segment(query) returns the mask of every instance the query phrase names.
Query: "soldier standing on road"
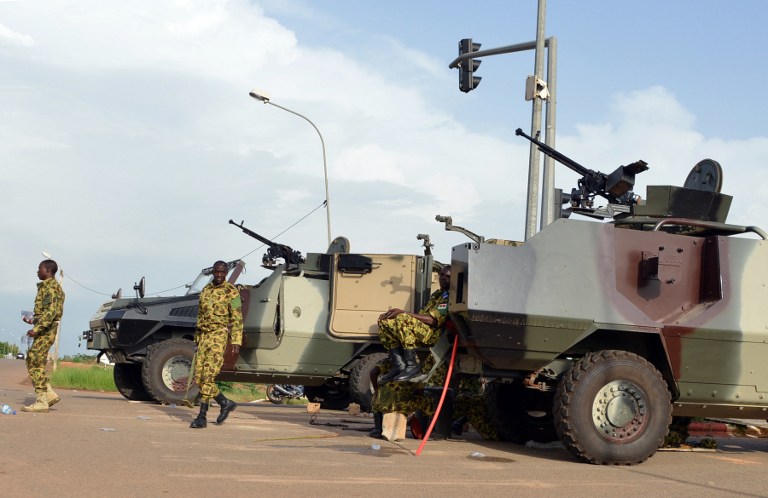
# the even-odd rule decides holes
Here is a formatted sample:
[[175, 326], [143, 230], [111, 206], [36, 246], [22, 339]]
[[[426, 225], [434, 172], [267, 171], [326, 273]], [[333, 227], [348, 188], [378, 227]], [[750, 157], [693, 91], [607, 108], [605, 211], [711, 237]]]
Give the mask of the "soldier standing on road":
[[432, 294], [426, 305], [417, 313], [411, 313], [395, 308], [389, 310], [381, 315], [378, 321], [379, 329], [379, 338], [382, 344], [389, 352], [392, 368], [389, 373], [379, 379], [383, 383], [393, 381], [405, 381], [417, 376], [421, 372], [421, 368], [417, 361], [416, 348], [433, 346], [439, 338], [441, 328], [447, 318], [448, 292], [450, 281], [451, 271], [450, 266], [445, 266], [440, 270], [439, 281], [440, 289]]
[[227, 399], [219, 389], [215, 382], [223, 364], [227, 340], [231, 331], [231, 342], [234, 352], [238, 354], [242, 342], [243, 324], [240, 295], [236, 287], [225, 280], [228, 268], [224, 261], [216, 261], [213, 266], [213, 277], [211, 282], [205, 286], [200, 295], [195, 341], [197, 345], [195, 380], [200, 387], [201, 401], [199, 414], [191, 424], [190, 428], [205, 428], [207, 424], [206, 415], [211, 399], [215, 399], [221, 410], [216, 422], [221, 425], [237, 405], [234, 401]]
[[48, 412], [49, 408], [60, 401], [60, 397], [54, 392], [50, 384], [45, 368], [49, 351], [55, 340], [59, 322], [62, 318], [65, 295], [55, 276], [58, 271], [58, 265], [54, 260], [46, 259], [39, 264], [37, 275], [40, 281], [37, 285], [38, 289], [34, 305], [34, 313], [33, 318], [23, 317], [22, 320], [26, 323], [35, 325], [26, 334], [34, 340], [28, 351], [26, 362], [27, 368], [35, 390], [36, 400], [32, 405], [22, 407], [22, 411], [29, 412]]

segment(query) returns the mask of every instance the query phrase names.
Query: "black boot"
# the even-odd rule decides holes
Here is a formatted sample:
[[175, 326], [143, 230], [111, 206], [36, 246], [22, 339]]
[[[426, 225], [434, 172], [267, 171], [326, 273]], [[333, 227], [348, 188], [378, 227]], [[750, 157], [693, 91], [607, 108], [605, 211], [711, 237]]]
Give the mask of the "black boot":
[[391, 367], [389, 372], [379, 378], [379, 382], [382, 383], [390, 382], [402, 372], [406, 365], [403, 355], [404, 351], [402, 347], [397, 347], [389, 350], [390, 361]]
[[237, 405], [234, 401], [228, 399], [220, 392], [215, 398], [221, 409], [216, 421], [217, 424], [222, 424], [228, 417], [230, 412], [236, 409]]
[[452, 435], [459, 436], [463, 435], [463, 428], [467, 421], [468, 420], [466, 416], [463, 416], [453, 422], [451, 431]]
[[374, 428], [368, 434], [368, 436], [374, 438], [379, 439], [383, 439], [382, 433], [383, 413], [379, 412], [374, 412], [373, 416], [374, 424]]
[[416, 351], [413, 349], [405, 349], [403, 357], [404, 357], [406, 365], [402, 372], [394, 378], [394, 381], [405, 381], [417, 376], [421, 373], [421, 366], [417, 360]]
[[206, 416], [208, 408], [208, 403], [200, 403], [200, 409], [199, 413], [193, 421], [190, 426], [190, 428], [206, 428], [207, 424]]

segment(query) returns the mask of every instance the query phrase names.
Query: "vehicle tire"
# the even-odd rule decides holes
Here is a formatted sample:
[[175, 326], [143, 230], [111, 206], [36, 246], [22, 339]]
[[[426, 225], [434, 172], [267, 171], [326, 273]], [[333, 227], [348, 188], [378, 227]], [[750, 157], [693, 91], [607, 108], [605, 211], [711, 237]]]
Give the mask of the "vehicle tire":
[[523, 444], [531, 440], [542, 443], [558, 440], [558, 436], [554, 426], [553, 411], [553, 394], [534, 389], [527, 388], [521, 383], [504, 384], [500, 383], [490, 383], [485, 386], [485, 397], [489, 420], [496, 430], [500, 440]]
[[277, 404], [281, 404], [284, 397], [281, 393], [276, 390], [274, 384], [266, 385], [266, 393], [267, 397], [272, 403]]
[[137, 363], [115, 363], [113, 370], [113, 379], [118, 390], [126, 399], [134, 401], [154, 401], [154, 399], [147, 391], [142, 382], [142, 365]]
[[574, 364], [561, 380], [555, 398], [555, 425], [558, 435], [568, 450], [584, 461], [595, 464], [630, 465], [641, 463], [651, 457], [663, 443], [671, 421], [671, 397], [666, 383], [656, 368], [643, 358], [625, 351], [608, 350], [588, 354]]
[[369, 354], [357, 360], [350, 371], [349, 382], [349, 391], [352, 402], [359, 404], [362, 411], [367, 412], [371, 411], [373, 391], [373, 386], [371, 380], [371, 375], [374, 369], [383, 361], [388, 357], [387, 353], [378, 352]]
[[342, 410], [347, 408], [350, 402], [350, 398], [348, 386], [346, 379], [332, 378], [324, 384], [320, 386], [305, 386], [304, 391], [305, 397], [311, 402], [315, 402], [320, 403], [322, 409], [338, 410]]
[[[180, 403], [185, 396], [190, 400], [196, 399], [199, 393], [199, 387], [195, 384], [190, 372], [195, 351], [195, 342], [185, 339], [177, 338], [163, 341], [150, 346], [145, 360], [142, 367], [142, 378], [144, 385], [151, 396], [157, 401], [164, 404], [173, 404]], [[191, 383], [187, 394], [188, 382]]]

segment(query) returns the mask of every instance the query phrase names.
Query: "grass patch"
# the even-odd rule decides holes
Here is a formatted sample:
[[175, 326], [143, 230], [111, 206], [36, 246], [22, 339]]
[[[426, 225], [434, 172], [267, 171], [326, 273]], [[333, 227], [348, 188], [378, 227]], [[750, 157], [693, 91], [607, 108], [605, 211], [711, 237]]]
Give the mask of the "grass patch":
[[89, 367], [78, 367], [60, 366], [55, 370], [49, 373], [52, 386], [67, 389], [77, 389], [99, 391], [117, 391], [113, 378], [113, 371], [111, 367], [94, 365]]
[[219, 381], [217, 384], [226, 397], [237, 402], [249, 402], [261, 399], [266, 399], [265, 385], [261, 384], [257, 384]]
[[[88, 366], [82, 363], [74, 365], [61, 365], [54, 371], [49, 372], [52, 386], [56, 388], [116, 392], [117, 390], [113, 378], [113, 370], [112, 366], [96, 365]], [[265, 384], [257, 384], [234, 382], [222, 382], [217, 383], [226, 397], [238, 402], [249, 402], [266, 398]], [[288, 400], [290, 404], [296, 404], [307, 403], [303, 400]]]

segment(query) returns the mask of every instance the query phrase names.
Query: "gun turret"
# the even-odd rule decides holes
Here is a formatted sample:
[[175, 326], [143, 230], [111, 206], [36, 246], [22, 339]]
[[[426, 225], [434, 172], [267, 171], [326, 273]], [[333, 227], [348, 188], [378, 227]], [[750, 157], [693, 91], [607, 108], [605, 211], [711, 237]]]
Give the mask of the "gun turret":
[[276, 259], [283, 259], [287, 267], [296, 266], [306, 260], [299, 251], [293, 250], [289, 246], [271, 241], [244, 226], [243, 220], [239, 225], [230, 218], [229, 223], [239, 228], [246, 234], [268, 246], [267, 252], [263, 255], [262, 264], [263, 268], [274, 269], [278, 264]]
[[611, 204], [630, 206], [636, 203], [636, 199], [632, 190], [635, 180], [635, 175], [648, 169], [647, 162], [640, 160], [625, 166], [619, 166], [614, 172], [609, 175], [586, 168], [553, 148], [526, 134], [519, 127], [515, 133], [525, 138], [538, 146], [539, 150], [582, 176], [578, 181], [578, 188], [572, 189], [570, 202], [573, 207], [594, 212], [594, 196], [598, 195], [606, 199]]

